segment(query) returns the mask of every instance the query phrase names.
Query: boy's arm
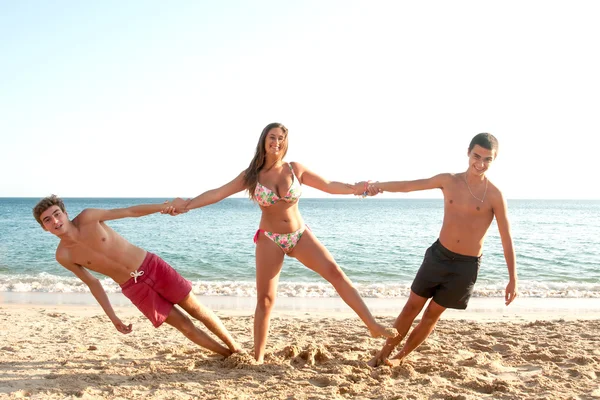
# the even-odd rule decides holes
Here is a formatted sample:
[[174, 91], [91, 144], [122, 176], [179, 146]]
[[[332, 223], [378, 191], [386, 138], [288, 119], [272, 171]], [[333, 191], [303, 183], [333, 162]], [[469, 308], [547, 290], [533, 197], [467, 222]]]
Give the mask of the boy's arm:
[[234, 179], [221, 187], [207, 191], [188, 201], [184, 208], [176, 207], [177, 212], [203, 207], [220, 201], [234, 194], [242, 191], [246, 189], [244, 181], [245, 171], [243, 171]]
[[509, 282], [505, 291], [505, 304], [508, 305], [517, 297], [517, 282], [516, 259], [510, 227], [510, 225], [507, 214], [507, 204], [501, 192], [498, 190], [498, 195], [493, 197], [493, 201], [492, 205], [494, 214], [496, 219], [503, 248], [505, 260], [508, 268]]
[[367, 191], [367, 182], [363, 181], [354, 184], [344, 183], [336, 181], [330, 181], [311, 171], [302, 165], [296, 162], [291, 164], [295, 171], [296, 175], [301, 183], [329, 194], [348, 194], [361, 195]]
[[88, 286], [92, 294], [101, 306], [106, 314], [119, 332], [126, 334], [130, 333], [132, 330], [132, 324], [125, 325], [116, 315], [106, 293], [99, 280], [96, 278], [88, 271], [82, 267], [76, 264], [71, 262], [67, 255], [61, 254], [57, 254], [56, 258], [59, 263], [72, 272], [82, 281]]
[[176, 199], [170, 202], [168, 201], [164, 203], [138, 205], [124, 208], [112, 209], [107, 210], [105, 209], [85, 209], [78, 215], [77, 219], [82, 222], [91, 221], [105, 221], [125, 218], [146, 216], [147, 215], [159, 212], [166, 208], [180, 204], [184, 204], [186, 202], [180, 199]]
[[[370, 187], [369, 194], [376, 194], [378, 192], [409, 192], [433, 189], [443, 189], [446, 182], [451, 177], [450, 174], [445, 173], [436, 175], [430, 178], [408, 181], [400, 181], [378, 182], [371, 183], [369, 186]], [[371, 190], [375, 188], [375, 193]]]

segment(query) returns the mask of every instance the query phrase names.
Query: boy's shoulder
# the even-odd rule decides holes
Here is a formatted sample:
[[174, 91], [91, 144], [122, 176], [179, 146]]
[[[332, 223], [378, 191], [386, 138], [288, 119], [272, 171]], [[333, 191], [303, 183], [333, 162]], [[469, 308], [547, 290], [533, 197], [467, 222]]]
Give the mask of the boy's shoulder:
[[100, 222], [100, 212], [105, 211], [97, 209], [88, 208], [81, 211], [72, 221], [73, 224], [78, 227], [84, 224]]
[[488, 184], [487, 195], [490, 201], [493, 208], [496, 209], [496, 207], [506, 207], [506, 201], [504, 196], [502, 192], [498, 186], [488, 179]]
[[503, 196], [502, 192], [498, 186], [492, 181], [488, 179], [488, 191], [490, 195], [492, 195], [501, 197]]
[[62, 264], [67, 263], [69, 262], [70, 258], [70, 252], [68, 248], [64, 246], [63, 245], [61, 241], [57, 247], [55, 254], [55, 257], [58, 262]]
[[441, 173], [436, 176], [443, 184], [454, 183], [461, 179], [463, 179], [462, 177], [462, 173], [443, 172], [445, 173]]

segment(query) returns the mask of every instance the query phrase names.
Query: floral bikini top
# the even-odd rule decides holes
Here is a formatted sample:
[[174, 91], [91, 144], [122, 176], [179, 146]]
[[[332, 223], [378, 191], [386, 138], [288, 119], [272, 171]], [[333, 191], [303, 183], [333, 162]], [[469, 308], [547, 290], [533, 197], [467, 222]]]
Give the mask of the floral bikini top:
[[259, 205], [265, 207], [273, 205], [280, 200], [282, 200], [288, 203], [293, 203], [298, 201], [302, 193], [301, 185], [295, 175], [292, 167], [288, 162], [288, 165], [292, 173], [292, 183], [288, 191], [285, 196], [279, 197], [277, 193], [257, 182], [257, 184], [254, 193], [254, 198]]

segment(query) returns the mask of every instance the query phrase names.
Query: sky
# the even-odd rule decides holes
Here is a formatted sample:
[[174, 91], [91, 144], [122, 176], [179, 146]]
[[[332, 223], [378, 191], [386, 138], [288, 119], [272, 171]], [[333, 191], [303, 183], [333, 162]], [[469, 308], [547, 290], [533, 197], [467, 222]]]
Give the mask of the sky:
[[[500, 140], [499, 154], [487, 175], [511, 199], [600, 199], [595, 155], [600, 135], [600, 59], [598, 50], [600, 3], [592, 1], [425, 1], [421, 2], [330, 0], [292, 2], [270, 1], [152, 1], [52, 2], [26, 0], [0, 3], [0, 197], [42, 197], [53, 193], [65, 197], [191, 197], [230, 181], [249, 165], [264, 125], [281, 121], [289, 130], [288, 161], [296, 161], [327, 179], [345, 182], [368, 180], [408, 180], [467, 170], [467, 146], [475, 133], [490, 132]], [[441, 197], [439, 190], [409, 194], [384, 194], [388, 197]], [[327, 196], [309, 188], [304, 196]]]

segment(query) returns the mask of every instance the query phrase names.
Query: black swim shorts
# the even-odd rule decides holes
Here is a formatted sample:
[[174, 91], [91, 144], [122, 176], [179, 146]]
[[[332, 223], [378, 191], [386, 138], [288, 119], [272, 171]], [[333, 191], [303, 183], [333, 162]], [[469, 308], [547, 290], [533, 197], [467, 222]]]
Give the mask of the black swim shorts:
[[411, 289], [414, 293], [422, 297], [431, 298], [438, 304], [446, 308], [465, 309], [472, 294], [479, 270], [481, 257], [467, 256], [455, 253], [447, 249], [437, 239], [427, 250], [422, 264], [412, 284]]

